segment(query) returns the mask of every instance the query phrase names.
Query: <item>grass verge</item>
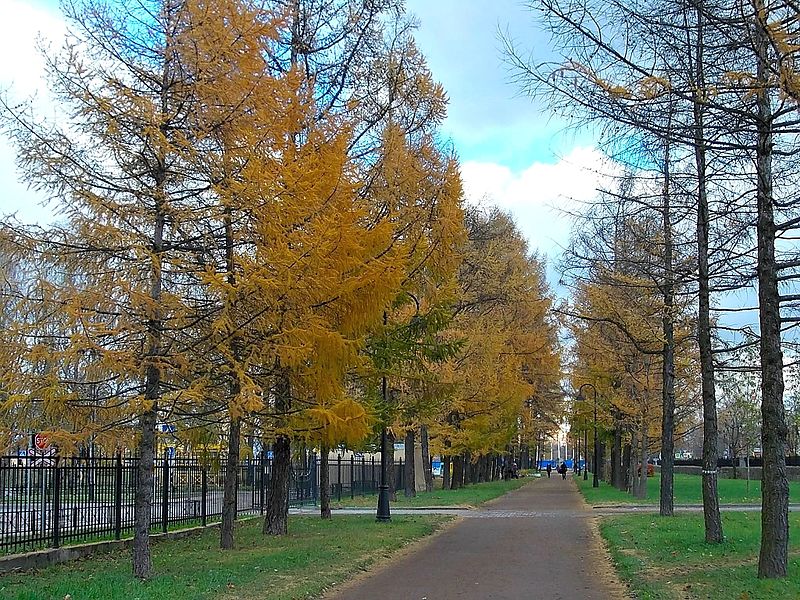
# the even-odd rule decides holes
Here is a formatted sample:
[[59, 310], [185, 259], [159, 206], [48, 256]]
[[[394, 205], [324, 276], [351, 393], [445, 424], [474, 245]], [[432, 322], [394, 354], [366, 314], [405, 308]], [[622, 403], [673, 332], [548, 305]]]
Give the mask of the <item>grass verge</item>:
[[429, 535], [449, 519], [441, 515], [394, 516], [390, 523], [376, 523], [373, 516], [340, 516], [328, 521], [313, 517], [290, 517], [288, 536], [278, 538], [261, 535], [259, 519], [242, 522], [237, 529], [237, 549], [224, 552], [218, 549], [218, 530], [208, 530], [188, 539], [163, 541], [153, 545], [154, 578], [142, 584], [131, 576], [130, 556], [128, 552], [117, 552], [34, 571], [0, 577], [0, 598], [18, 600], [60, 600], [69, 596], [72, 600], [162, 600], [237, 599], [285, 600], [316, 597], [324, 590], [397, 550], [407, 543]]
[[651, 515], [628, 515], [603, 518], [600, 528], [619, 573], [640, 600], [692, 599], [731, 600], [797, 600], [800, 594], [800, 515], [790, 513], [790, 554], [789, 577], [779, 580], [757, 579], [757, 558], [760, 541], [760, 513], [723, 512], [722, 517], [725, 542], [719, 545], [706, 544], [703, 539], [703, 516], [699, 514], [683, 514], [670, 518]]
[[[581, 476], [575, 478], [579, 488], [589, 505], [616, 504], [658, 504], [660, 491], [660, 478], [658, 474], [648, 478], [646, 499], [637, 499], [625, 492], [619, 491], [601, 480], [599, 488], [592, 488], [592, 478], [590, 473], [588, 480], [584, 481]], [[745, 480], [719, 478], [718, 483], [720, 504], [761, 504], [761, 481], [749, 481], [749, 487]], [[702, 504], [701, 476], [676, 473], [674, 477], [674, 504]], [[790, 499], [797, 502], [800, 498], [800, 482], [790, 482]]]
[[[531, 478], [505, 480], [469, 485], [463, 488], [455, 490], [444, 490], [440, 487], [430, 492], [418, 492], [415, 498], [405, 498], [401, 489], [397, 492], [397, 501], [390, 504], [403, 508], [433, 506], [477, 506], [482, 503], [500, 496], [533, 481]], [[344, 496], [341, 501], [337, 501], [335, 496], [332, 500], [332, 507], [336, 508], [355, 507], [377, 507], [377, 496], [354, 497], [353, 499]], [[441, 479], [436, 479], [435, 485], [441, 486]]]

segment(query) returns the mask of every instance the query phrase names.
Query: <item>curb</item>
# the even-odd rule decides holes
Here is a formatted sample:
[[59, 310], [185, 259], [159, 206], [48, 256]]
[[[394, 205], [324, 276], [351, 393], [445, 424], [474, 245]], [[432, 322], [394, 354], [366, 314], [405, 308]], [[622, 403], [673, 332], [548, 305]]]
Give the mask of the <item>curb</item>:
[[[405, 511], [424, 510], [475, 510], [476, 506], [466, 505], [444, 505], [422, 506], [405, 506], [394, 504], [391, 508]], [[355, 506], [351, 507], [343, 506], [336, 508], [332, 508], [332, 511], [349, 510], [363, 510], [367, 512], [374, 512], [375, 508], [359, 507]]]

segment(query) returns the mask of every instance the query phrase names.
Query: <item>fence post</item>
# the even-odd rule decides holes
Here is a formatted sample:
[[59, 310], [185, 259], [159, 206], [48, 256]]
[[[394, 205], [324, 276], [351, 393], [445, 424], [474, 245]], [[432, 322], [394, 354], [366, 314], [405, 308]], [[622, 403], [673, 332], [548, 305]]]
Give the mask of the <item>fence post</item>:
[[374, 453], [371, 458], [371, 491], [373, 495], [374, 495], [376, 491], [375, 478], [375, 458]]
[[362, 454], [361, 461], [361, 496], [365, 496], [365, 482], [366, 484], [365, 477], [365, 458]]
[[123, 473], [121, 456], [121, 452], [119, 450], [116, 455], [115, 474], [114, 505], [115, 512], [114, 519], [114, 532], [115, 540], [121, 540], [122, 502], [122, 497]]
[[[254, 508], [255, 504], [256, 486], [255, 488], [256, 466], [256, 462], [253, 456], [247, 458], [247, 483], [249, 484], [250, 492], [250, 510]], [[237, 515], [239, 508], [239, 504], [237, 500]]]
[[165, 451], [163, 462], [162, 500], [162, 530], [165, 534], [168, 530], [169, 504], [169, 464], [166, 452]]
[[260, 457], [260, 487], [259, 498], [260, 514], [263, 515], [264, 514], [265, 492], [266, 468], [265, 460], [266, 452], [263, 448]]
[[55, 458], [53, 470], [53, 516], [52, 520], [53, 534], [53, 548], [59, 548], [60, 544], [60, 529], [61, 481], [59, 465], [59, 461], [60, 457], [56, 456]]
[[350, 483], [351, 499], [355, 498], [354, 497], [354, 481], [355, 481], [354, 477], [355, 461], [354, 454], [351, 454], [350, 465]]
[[340, 503], [341, 499], [342, 490], [341, 473], [341, 466], [342, 458], [341, 454], [338, 454], [337, 457], [338, 458], [337, 463], [337, 489], [338, 487], [337, 495], [337, 499]]
[[201, 522], [204, 527], [207, 525], [207, 472], [205, 466], [201, 466], [201, 471]]

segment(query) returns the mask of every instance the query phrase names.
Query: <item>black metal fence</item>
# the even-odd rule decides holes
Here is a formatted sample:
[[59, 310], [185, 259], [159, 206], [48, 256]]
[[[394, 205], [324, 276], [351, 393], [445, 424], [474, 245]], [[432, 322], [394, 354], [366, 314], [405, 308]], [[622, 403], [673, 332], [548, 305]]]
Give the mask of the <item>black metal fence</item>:
[[[84, 458], [43, 458], [34, 456], [0, 456], [0, 553], [13, 553], [45, 548], [56, 548], [64, 544], [107, 539], [119, 539], [133, 530], [137, 459], [123, 456]], [[215, 522], [221, 519], [225, 463], [207, 464], [193, 458], [166, 458], [156, 461], [151, 519], [154, 533]], [[340, 500], [377, 493], [380, 475], [380, 463], [373, 457], [340, 457], [329, 460], [329, 479], [332, 498]], [[254, 460], [244, 460], [238, 467], [237, 515], [262, 515], [267, 501], [272, 471], [272, 460], [264, 456]], [[293, 463], [289, 495], [290, 506], [318, 503], [320, 458], [311, 454], [304, 461]], [[403, 469], [401, 461], [395, 470], [397, 488], [403, 487]]]
[[[703, 466], [703, 462], [701, 458], [695, 459], [675, 459], [674, 462], [675, 466], [694, 466], [701, 467]], [[787, 466], [800, 466], [800, 456], [785, 456], [785, 462]], [[734, 461], [730, 458], [718, 458], [718, 467], [732, 467]], [[762, 457], [751, 457], [748, 464], [752, 467], [763, 467], [763, 461]], [[737, 459], [737, 466], [740, 460], [744, 462], [744, 458]]]

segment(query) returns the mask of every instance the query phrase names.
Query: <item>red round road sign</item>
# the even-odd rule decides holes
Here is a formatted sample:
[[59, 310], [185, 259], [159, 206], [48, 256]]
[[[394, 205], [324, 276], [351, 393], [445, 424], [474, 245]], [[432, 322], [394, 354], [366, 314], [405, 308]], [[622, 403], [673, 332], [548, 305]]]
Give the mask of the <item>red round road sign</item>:
[[49, 445], [49, 437], [40, 433], [37, 433], [34, 438], [34, 443], [37, 448], [42, 450], [47, 448]]

